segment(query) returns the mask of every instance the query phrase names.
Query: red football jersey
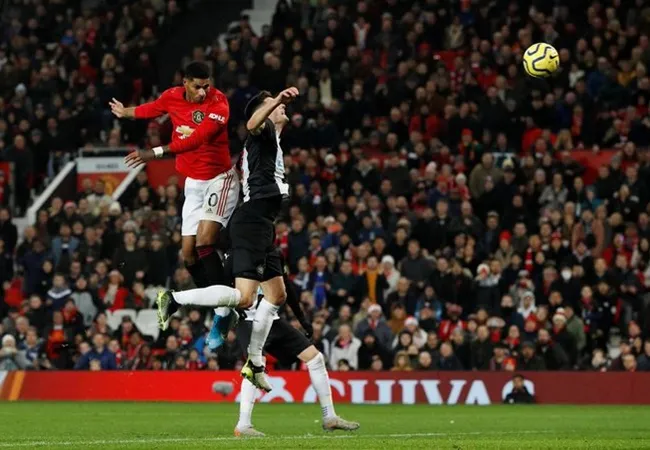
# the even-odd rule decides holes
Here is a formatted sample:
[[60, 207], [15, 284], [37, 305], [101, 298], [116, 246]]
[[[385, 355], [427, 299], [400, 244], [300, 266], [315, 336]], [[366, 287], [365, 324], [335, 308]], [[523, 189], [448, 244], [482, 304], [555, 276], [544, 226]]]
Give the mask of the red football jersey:
[[190, 103], [185, 98], [185, 89], [181, 87], [175, 87], [164, 91], [158, 99], [152, 102], [143, 104], [135, 108], [135, 117], [141, 119], [157, 117], [167, 113], [170, 117], [173, 127], [172, 141], [169, 147], [170, 151], [176, 154], [176, 171], [188, 177], [200, 180], [207, 180], [229, 170], [232, 166], [230, 157], [227, 124], [229, 116], [229, 106], [226, 96], [220, 91], [212, 87], [208, 91], [206, 99], [201, 103]]

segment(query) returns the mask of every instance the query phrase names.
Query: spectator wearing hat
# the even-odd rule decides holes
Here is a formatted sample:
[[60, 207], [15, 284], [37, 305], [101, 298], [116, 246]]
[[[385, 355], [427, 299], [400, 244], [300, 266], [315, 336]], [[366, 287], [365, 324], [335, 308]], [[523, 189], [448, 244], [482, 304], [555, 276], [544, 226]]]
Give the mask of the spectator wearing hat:
[[16, 339], [10, 334], [5, 334], [2, 338], [2, 345], [0, 348], [0, 370], [6, 371], [23, 370], [31, 368], [31, 364], [27, 359], [24, 351], [17, 348], [16, 343]]
[[113, 311], [125, 308], [125, 306], [129, 293], [128, 289], [123, 286], [124, 278], [120, 272], [116, 270], [112, 270], [108, 275], [107, 283], [98, 289], [98, 295], [102, 303], [103, 308]]
[[404, 325], [404, 331], [410, 333], [412, 337], [412, 341], [418, 350], [422, 348], [425, 344], [427, 340], [427, 333], [421, 328], [420, 328], [418, 319], [412, 316], [406, 318]]
[[384, 319], [381, 307], [376, 304], [371, 304], [368, 308], [368, 314], [366, 319], [358, 323], [355, 330], [355, 335], [361, 339], [368, 331], [372, 331], [375, 336], [377, 341], [383, 348], [388, 349], [392, 345], [393, 337], [391, 330]]
[[476, 289], [476, 304], [480, 307], [484, 307], [491, 312], [497, 312], [500, 302], [499, 275], [493, 274], [488, 264], [479, 264], [477, 271], [477, 275], [475, 279]]
[[392, 292], [396, 291], [398, 282], [402, 274], [395, 268], [395, 259], [390, 255], [384, 255], [381, 260], [381, 272], [383, 276], [386, 280], [388, 286], [384, 292], [384, 298], [392, 293]]

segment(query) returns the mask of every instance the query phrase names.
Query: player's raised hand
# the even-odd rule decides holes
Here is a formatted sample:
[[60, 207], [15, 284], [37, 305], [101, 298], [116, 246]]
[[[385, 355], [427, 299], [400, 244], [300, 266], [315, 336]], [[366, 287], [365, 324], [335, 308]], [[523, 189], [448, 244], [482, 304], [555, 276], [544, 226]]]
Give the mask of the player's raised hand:
[[111, 112], [117, 117], [120, 118], [124, 118], [125, 116], [125, 109], [126, 109], [123, 104], [123, 103], [114, 98], [112, 98], [112, 100], [108, 102], [111, 108]]
[[291, 87], [284, 90], [276, 97], [281, 103], [286, 104], [290, 103], [296, 98], [299, 96], [299, 92], [297, 88], [295, 87]]
[[134, 169], [139, 167], [154, 159], [155, 159], [155, 153], [150, 149], [145, 150], [137, 150], [127, 155], [124, 160], [126, 165], [130, 168]]

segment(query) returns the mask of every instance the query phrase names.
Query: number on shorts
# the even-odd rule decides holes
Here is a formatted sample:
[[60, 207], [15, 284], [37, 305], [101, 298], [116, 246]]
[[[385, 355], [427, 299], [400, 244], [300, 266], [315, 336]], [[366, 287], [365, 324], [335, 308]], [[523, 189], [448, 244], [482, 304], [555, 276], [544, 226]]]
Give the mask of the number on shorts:
[[213, 207], [215, 207], [216, 206], [218, 201], [218, 197], [216, 193], [211, 193], [208, 199], [208, 206]]

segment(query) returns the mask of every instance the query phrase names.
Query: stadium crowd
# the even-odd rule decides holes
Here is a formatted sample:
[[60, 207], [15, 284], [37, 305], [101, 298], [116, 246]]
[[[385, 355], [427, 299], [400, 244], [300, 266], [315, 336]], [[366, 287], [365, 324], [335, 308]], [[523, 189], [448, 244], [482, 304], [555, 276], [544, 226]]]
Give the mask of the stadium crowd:
[[[650, 11], [642, 0], [575, 0], [570, 2], [487, 0], [401, 2], [396, 0], [280, 2], [271, 24], [255, 37], [245, 16], [229, 33], [226, 47], [195, 48], [191, 57], [211, 64], [216, 85], [230, 96], [232, 152], [238, 154], [246, 134], [242, 119], [243, 105], [259, 89], [277, 90], [295, 84], [303, 95], [290, 108], [291, 123], [282, 137], [288, 179], [293, 188], [291, 206], [277, 228], [277, 242], [288, 262], [294, 285], [314, 326], [313, 340], [335, 370], [650, 370], [650, 197], [649, 116]], [[4, 285], [1, 321], [0, 369], [233, 369], [243, 362], [234, 333], [216, 354], [205, 352], [205, 311], [187, 310], [164, 334], [138, 329], [136, 317], [123, 316], [118, 324], [109, 320], [125, 308], [147, 311], [158, 286], [187, 289], [193, 282], [179, 261], [181, 191], [175, 178], [166, 186], [151, 188], [143, 171], [120, 204], [109, 198], [102, 183], [86, 183], [75, 202], [55, 198], [19, 243], [9, 209], [0, 210], [0, 276]], [[154, 66], [147, 51], [178, 4], [143, 0], [121, 9], [92, 9], [74, 19], [54, 1], [13, 2], [36, 6], [37, 18], [15, 17], [0, 46], [0, 149], [3, 156], [17, 164], [17, 177], [44, 173], [44, 161], [81, 145], [156, 145], [166, 139], [164, 127], [115, 123], [107, 113], [106, 100], [114, 96], [137, 103], [157, 94]], [[562, 61], [560, 72], [548, 81], [526, 78], [521, 65], [521, 51], [538, 40], [557, 47]], [[591, 183], [571, 153], [576, 150], [614, 153]]]

